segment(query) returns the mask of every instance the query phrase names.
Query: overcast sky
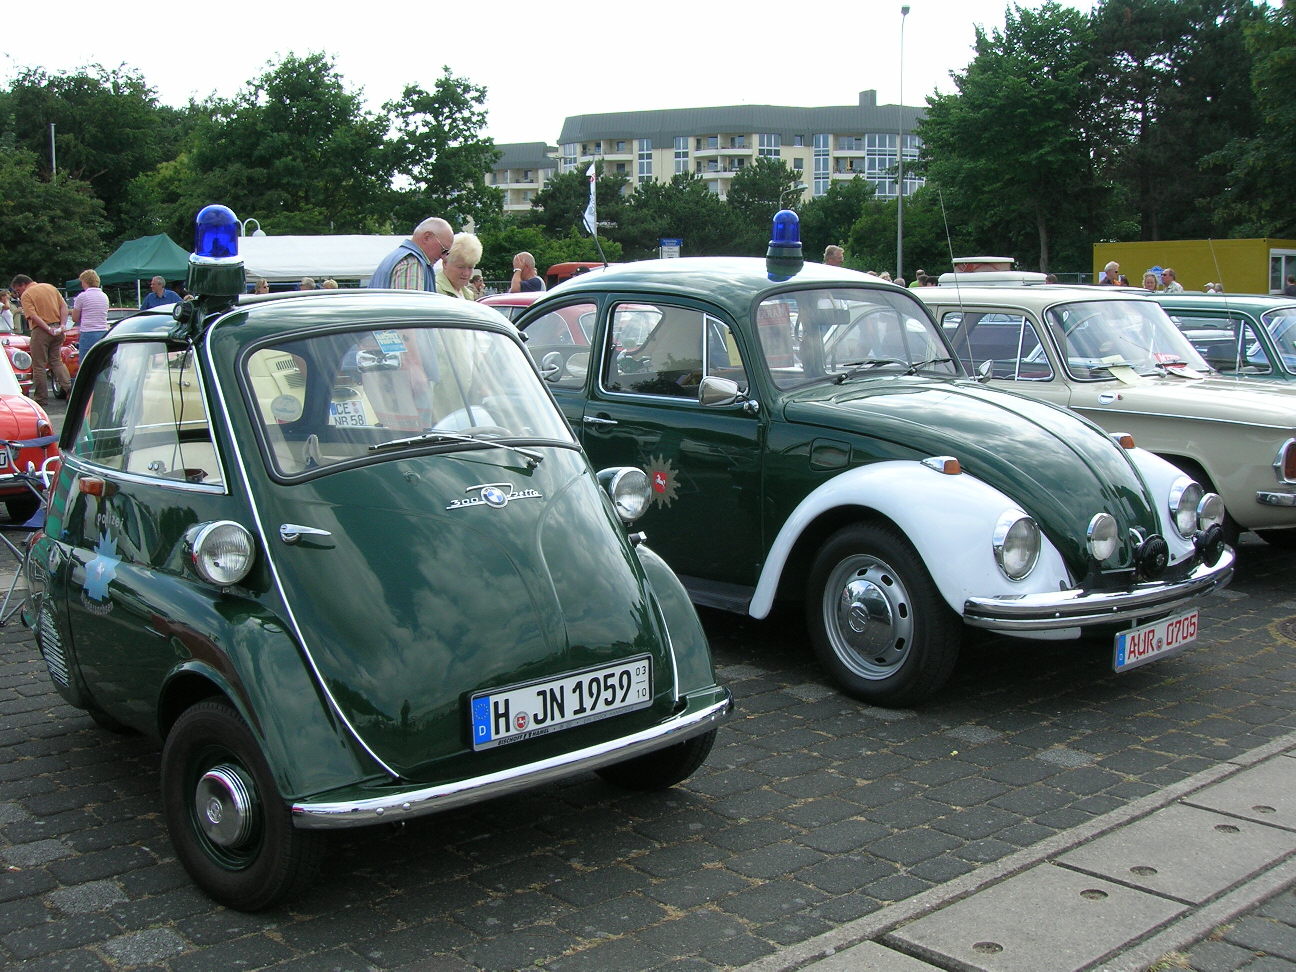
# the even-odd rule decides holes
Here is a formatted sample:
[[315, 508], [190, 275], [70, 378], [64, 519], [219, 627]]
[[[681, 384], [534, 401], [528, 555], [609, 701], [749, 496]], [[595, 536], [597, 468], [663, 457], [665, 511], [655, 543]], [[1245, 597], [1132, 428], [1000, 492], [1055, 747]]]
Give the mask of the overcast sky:
[[[11, 16], [10, 41], [0, 59], [0, 80], [7, 84], [20, 69], [70, 70], [97, 63], [109, 68], [124, 64], [138, 69], [166, 105], [183, 106], [192, 97], [229, 96], [286, 54], [327, 53], [349, 88], [362, 91], [371, 109], [397, 97], [409, 82], [430, 88], [443, 67], [487, 89], [487, 134], [498, 142], [557, 141], [565, 116], [591, 113], [744, 104], [819, 106], [856, 104], [860, 90], [877, 89], [879, 104], [901, 100], [901, 3], [875, 0], [825, 5], [792, 4], [776, 15], [774, 4], [699, 3], [668, 0], [643, 6], [562, 3], [408, 4], [297, 5], [229, 0], [213, 4], [67, 1], [25, 4]], [[975, 24], [1002, 28], [1007, 0], [912, 0], [904, 26], [903, 101], [921, 105], [926, 94], [953, 92], [950, 71], [962, 71], [971, 59]], [[1088, 0], [1075, 0], [1069, 5], [1089, 11]], [[1039, 0], [1023, 0], [1022, 7], [1039, 7]]]

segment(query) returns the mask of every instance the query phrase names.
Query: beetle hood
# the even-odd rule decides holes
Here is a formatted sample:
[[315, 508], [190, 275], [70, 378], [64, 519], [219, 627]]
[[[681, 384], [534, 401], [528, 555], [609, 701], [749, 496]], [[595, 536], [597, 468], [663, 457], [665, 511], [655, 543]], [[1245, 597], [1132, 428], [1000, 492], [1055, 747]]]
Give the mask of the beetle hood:
[[[864, 454], [852, 460], [956, 456], [965, 471], [994, 486], [1032, 515], [1080, 577], [1089, 556], [1082, 543], [1091, 517], [1104, 510], [1116, 517], [1123, 538], [1133, 526], [1146, 534], [1160, 529], [1152, 497], [1124, 450], [1099, 428], [1063, 409], [995, 390], [973, 382], [914, 377], [898, 379], [894, 375], [802, 390], [784, 401], [788, 420], [834, 428], [868, 437], [869, 444], [856, 444]], [[1121, 564], [1128, 565], [1133, 554], [1127, 541]]]
[[[304, 537], [288, 546], [272, 535], [267, 543], [305, 647], [336, 704], [364, 742], [387, 766], [412, 779], [434, 779], [447, 772], [446, 759], [464, 751], [469, 741], [468, 700], [474, 692], [547, 678], [645, 653], [652, 655], [656, 702], [668, 708], [674, 696], [666, 635], [636, 558], [582, 455], [570, 449], [550, 448], [534, 469], [503, 448], [386, 460], [271, 489], [281, 495], [267, 498], [267, 532], [277, 531], [281, 517], [329, 531], [329, 538]], [[469, 754], [488, 764], [499, 759], [496, 752]], [[544, 736], [515, 746], [546, 748]]]

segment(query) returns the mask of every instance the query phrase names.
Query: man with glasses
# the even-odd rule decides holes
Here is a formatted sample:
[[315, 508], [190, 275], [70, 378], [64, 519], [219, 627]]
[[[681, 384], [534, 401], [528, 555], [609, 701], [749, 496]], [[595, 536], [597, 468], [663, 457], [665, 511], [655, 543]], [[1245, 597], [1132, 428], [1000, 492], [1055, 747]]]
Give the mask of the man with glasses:
[[429, 217], [416, 226], [410, 238], [403, 242], [380, 262], [369, 282], [370, 288], [383, 288], [436, 291], [435, 266], [450, 249], [454, 236], [453, 229], [447, 221], [438, 217]]

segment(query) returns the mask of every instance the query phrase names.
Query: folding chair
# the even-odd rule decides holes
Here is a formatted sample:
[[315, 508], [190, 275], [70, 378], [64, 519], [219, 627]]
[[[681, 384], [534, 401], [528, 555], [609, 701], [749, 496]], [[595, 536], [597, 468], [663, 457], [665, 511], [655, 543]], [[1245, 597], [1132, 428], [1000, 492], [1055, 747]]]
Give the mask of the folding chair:
[[[58, 456], [47, 457], [38, 469], [33, 462], [28, 462], [26, 470], [18, 470], [16, 466], [18, 451], [25, 448], [45, 448], [58, 438], [52, 435], [29, 440], [0, 441], [0, 484], [20, 483], [35, 496], [37, 504], [35, 512], [22, 524], [0, 524], [0, 543], [12, 553], [16, 562], [14, 572], [0, 606], [0, 626], [6, 625], [21, 609], [27, 600], [27, 590], [19, 591], [19, 585], [25, 574], [26, 559], [33, 537], [44, 528], [46, 517], [46, 501], [52, 466], [58, 462]], [[22, 531], [21, 547], [6, 531]]]

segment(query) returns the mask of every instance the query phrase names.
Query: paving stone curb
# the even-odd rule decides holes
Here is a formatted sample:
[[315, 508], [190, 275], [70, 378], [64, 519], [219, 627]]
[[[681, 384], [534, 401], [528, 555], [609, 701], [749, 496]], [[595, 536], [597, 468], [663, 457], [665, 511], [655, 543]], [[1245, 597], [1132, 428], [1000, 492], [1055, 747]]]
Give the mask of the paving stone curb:
[[[1003, 881], [1074, 848], [1145, 817], [1213, 784], [1219, 783], [1296, 747], [1295, 731], [1077, 826], [906, 900], [894, 904], [741, 967], [741, 972], [788, 972], [807, 968], [857, 945], [878, 940], [898, 928]], [[1192, 910], [1141, 942], [1136, 942], [1099, 966], [1103, 972], [1131, 972], [1145, 968], [1166, 954], [1196, 942], [1213, 929], [1266, 900], [1296, 880], [1296, 856], [1287, 858], [1201, 907]]]

